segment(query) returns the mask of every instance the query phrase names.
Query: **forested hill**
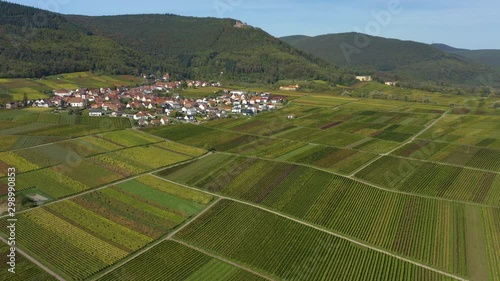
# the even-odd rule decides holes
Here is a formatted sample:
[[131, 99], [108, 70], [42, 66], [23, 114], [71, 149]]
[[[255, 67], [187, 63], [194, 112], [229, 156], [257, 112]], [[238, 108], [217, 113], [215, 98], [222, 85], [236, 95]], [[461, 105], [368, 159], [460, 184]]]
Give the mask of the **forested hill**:
[[0, 77], [39, 77], [62, 73], [81, 71], [92, 71], [107, 74], [153, 74], [169, 72], [176, 78], [235, 80], [250, 82], [272, 83], [284, 79], [323, 79], [331, 82], [346, 83], [352, 82], [354, 77], [345, 71], [296, 49], [260, 29], [251, 27], [231, 19], [199, 18], [170, 15], [133, 15], [100, 17], [68, 16], [11, 3], [0, 1]]
[[314, 37], [302, 36], [293, 36], [281, 38], [285, 42], [312, 55], [317, 56], [333, 64], [353, 68], [361, 74], [369, 74], [392, 80], [421, 81], [430, 81], [440, 84], [465, 84], [478, 85], [478, 77], [493, 73], [498, 77], [498, 73], [488, 66], [477, 63], [460, 56], [444, 52], [430, 45], [422, 43], [377, 37], [354, 33], [343, 33], [341, 34], [331, 34]]
[[144, 68], [149, 64], [147, 56], [117, 43], [107, 38], [96, 36], [91, 36], [85, 33], [83, 29], [71, 23], [62, 15], [38, 9], [0, 1], [0, 77], [38, 77], [55, 74], [80, 71], [100, 71], [112, 74], [123, 74], [136, 72], [139, 68]]
[[433, 44], [433, 46], [445, 52], [462, 56], [476, 62], [488, 65], [495, 67], [500, 68], [500, 50], [491, 49], [479, 50], [458, 49], [444, 44]]
[[109, 38], [135, 50], [144, 52], [160, 61], [168, 61], [168, 72], [187, 77], [201, 77], [213, 79], [235, 79], [248, 82], [274, 82], [284, 79], [297, 79], [312, 78], [338, 82], [352, 80], [352, 76], [337, 68], [292, 47], [260, 29], [245, 25], [232, 19], [224, 19], [185, 17], [173, 15], [125, 15], [121, 16], [86, 17], [82, 16], [66, 16], [69, 21], [82, 27], [94, 34]]

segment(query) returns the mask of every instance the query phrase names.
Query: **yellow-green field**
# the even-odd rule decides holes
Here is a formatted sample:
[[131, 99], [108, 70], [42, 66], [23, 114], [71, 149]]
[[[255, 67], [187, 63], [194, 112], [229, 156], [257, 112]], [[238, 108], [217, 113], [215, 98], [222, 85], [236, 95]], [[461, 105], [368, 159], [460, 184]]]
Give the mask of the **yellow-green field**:
[[141, 84], [145, 81], [141, 78], [128, 75], [119, 75], [113, 76], [95, 75], [89, 72], [78, 72], [76, 73], [64, 74], [51, 76], [40, 79], [30, 79], [26, 78], [20, 79], [8, 79], [4, 78], [0, 79], [0, 99], [4, 102], [11, 100], [22, 100], [25, 94], [27, 94], [29, 99], [46, 98], [48, 92], [61, 89], [76, 89], [80, 87], [89, 88], [96, 88], [118, 86], [133, 86], [137, 84]]
[[225, 89], [229, 89], [231, 88], [217, 87], [213, 87], [209, 86], [211, 87], [190, 88], [182, 91], [182, 95], [188, 97], [207, 97], [213, 95], [218, 92]]
[[423, 91], [421, 90], [404, 88], [388, 86], [380, 83], [374, 82], [362, 82], [355, 85], [350, 89], [345, 89], [350, 92], [352, 91], [353, 95], [358, 95], [362, 93], [366, 95], [374, 91], [382, 92], [386, 95], [390, 95], [398, 97], [409, 96], [409, 101], [422, 102], [427, 99], [428, 103], [440, 105], [459, 104], [463, 104], [471, 97], [467, 96], [461, 96], [448, 94], [444, 94], [436, 92], [435, 93]]

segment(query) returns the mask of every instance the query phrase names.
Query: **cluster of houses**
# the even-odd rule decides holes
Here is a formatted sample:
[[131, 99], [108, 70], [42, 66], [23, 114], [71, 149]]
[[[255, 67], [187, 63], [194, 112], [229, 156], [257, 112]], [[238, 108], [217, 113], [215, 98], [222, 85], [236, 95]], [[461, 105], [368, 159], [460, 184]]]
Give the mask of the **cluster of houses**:
[[[29, 105], [35, 107], [46, 107], [87, 109], [89, 116], [99, 117], [100, 116], [127, 117], [136, 121], [140, 126], [165, 125], [175, 120], [194, 122], [201, 120], [209, 120], [228, 117], [230, 115], [237, 115], [252, 116], [260, 112], [277, 109], [283, 104], [285, 98], [281, 96], [271, 95], [271, 93], [251, 93], [244, 91], [232, 91], [224, 90], [210, 98], [185, 98], [178, 94], [165, 94], [172, 90], [180, 88], [179, 82], [157, 82], [153, 85], [130, 88], [120, 88], [113, 90], [109, 88], [93, 89], [55, 90], [52, 98], [35, 100]], [[200, 82], [203, 88], [203, 82], [197, 81], [191, 81], [196, 85]]]

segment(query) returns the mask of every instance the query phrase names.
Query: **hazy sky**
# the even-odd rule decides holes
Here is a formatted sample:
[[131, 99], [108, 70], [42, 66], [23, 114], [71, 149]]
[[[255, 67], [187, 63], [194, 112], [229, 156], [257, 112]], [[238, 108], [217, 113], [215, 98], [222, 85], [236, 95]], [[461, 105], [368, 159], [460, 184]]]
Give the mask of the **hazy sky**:
[[500, 49], [499, 29], [500, 25], [500, 1], [496, 0], [342, 0], [335, 1], [325, 0], [311, 0], [307, 1], [289, 0], [178, 0], [174, 1], [164, 0], [133, 1], [85, 0], [8, 0], [10, 1], [66, 14], [105, 15], [149, 13], [170, 13], [182, 15], [209, 17], [226, 17], [238, 19], [260, 28], [277, 37], [296, 34], [311, 35], [357, 31], [379, 36], [430, 43], [445, 43], [455, 47], [475, 49]]

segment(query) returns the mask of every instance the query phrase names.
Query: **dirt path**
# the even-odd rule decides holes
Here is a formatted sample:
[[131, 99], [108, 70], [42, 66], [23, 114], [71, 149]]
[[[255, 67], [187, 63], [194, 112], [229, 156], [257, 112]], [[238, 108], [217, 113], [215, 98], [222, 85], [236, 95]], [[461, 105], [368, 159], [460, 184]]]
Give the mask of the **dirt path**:
[[185, 242], [172, 238], [171, 240], [190, 248], [197, 251], [214, 258], [222, 261], [229, 264], [244, 270], [254, 274], [267, 280], [274, 280], [269, 277], [237, 263], [231, 261], [223, 257], [216, 255], [210, 253], [202, 249], [196, 247]]
[[[36, 265], [58, 280], [65, 281], [65, 279], [35, 259], [22, 250], [18, 248], [16, 248], [16, 252], [22, 255]], [[0, 237], [0, 241], [7, 244], [8, 241], [2, 237]]]
[[[483, 204], [465, 201], [456, 200], [420, 194], [407, 192], [399, 190], [395, 190], [382, 187], [361, 179], [354, 176], [350, 176], [343, 174], [337, 173], [326, 169], [311, 165], [292, 162], [278, 160], [276, 159], [269, 159], [261, 157], [253, 156], [243, 156], [244, 157], [263, 160], [295, 165], [300, 166], [306, 167], [318, 170], [334, 175], [341, 177], [348, 178], [355, 181], [359, 182], [374, 188], [388, 192], [406, 195], [417, 197], [437, 200], [449, 202], [458, 203], [474, 206], [486, 207], [491, 208], [500, 208], [500, 206]], [[231, 153], [225, 152], [217, 152], [215, 153], [237, 156], [241, 156], [243, 155]]]
[[331, 231], [323, 228], [303, 221], [282, 213], [268, 209], [259, 205], [228, 197], [217, 194], [178, 183], [153, 175], [153, 176], [164, 181], [179, 185], [189, 189], [201, 192], [227, 200], [253, 207], [281, 217], [326, 233], [331, 235], [348, 241], [354, 244], [376, 251], [401, 260], [438, 273], [455, 279], [463, 281], [467, 281], [468, 280], [459, 276], [437, 269], [415, 261], [410, 259], [405, 258], [394, 254], [381, 248], [376, 247], [348, 237]]
[[92, 276], [89, 280], [96, 280], [106, 275], [138, 257], [163, 242], [172, 238], [176, 234], [198, 218], [204, 214], [219, 202], [222, 198], [215, 197], [218, 198], [215, 200], [208, 206], [202, 211], [195, 216], [184, 222], [184, 224], [166, 236], [162, 238], [157, 240], [151, 244], [128, 257], [96, 275]]
[[393, 149], [388, 152], [381, 154], [365, 164], [353, 172], [349, 177], [353, 177], [358, 173], [377, 161], [385, 156], [387, 156], [408, 144], [409, 144], [416, 140], [417, 138], [428, 130], [441, 120], [446, 117], [446, 115], [450, 112], [448, 111], [444, 113], [438, 119], [434, 120], [431, 124], [427, 125], [424, 129], [414, 135], [410, 140], [405, 142]]
[[[204, 154], [204, 155], [178, 163], [169, 166], [163, 167], [153, 171], [149, 171], [130, 177], [108, 184], [103, 186], [88, 190], [74, 195], [57, 200], [48, 203], [43, 205], [28, 209], [19, 211], [18, 210], [17, 214], [25, 213], [35, 209], [42, 208], [54, 204], [79, 197], [100, 190], [129, 181], [145, 175], [154, 173], [159, 172], [165, 169], [174, 167], [188, 163], [193, 162], [206, 157], [211, 154]], [[4, 215], [0, 217], [0, 219], [8, 216]]]

